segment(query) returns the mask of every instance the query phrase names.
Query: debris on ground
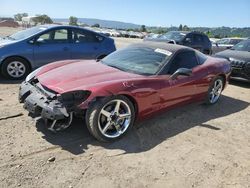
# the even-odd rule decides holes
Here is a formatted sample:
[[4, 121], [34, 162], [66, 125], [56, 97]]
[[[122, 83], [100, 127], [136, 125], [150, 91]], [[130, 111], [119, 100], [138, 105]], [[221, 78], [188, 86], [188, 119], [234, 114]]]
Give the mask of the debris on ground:
[[18, 117], [23, 116], [23, 113], [19, 113], [17, 114], [16, 114], [4, 117], [0, 117], [0, 120], [5, 120]]

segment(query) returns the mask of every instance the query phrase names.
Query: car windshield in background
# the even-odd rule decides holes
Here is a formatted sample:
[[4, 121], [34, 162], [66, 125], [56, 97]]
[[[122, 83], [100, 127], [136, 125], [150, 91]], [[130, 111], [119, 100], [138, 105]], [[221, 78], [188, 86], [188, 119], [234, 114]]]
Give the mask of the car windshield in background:
[[243, 41], [237, 44], [230, 49], [234, 50], [241, 51], [246, 51], [250, 52], [250, 40], [246, 40], [244, 41]]
[[9, 36], [8, 38], [12, 39], [13, 40], [21, 40], [29, 37], [46, 29], [47, 28], [39, 27], [35, 27], [21, 31], [18, 32], [14, 34]]
[[161, 39], [171, 40], [178, 41], [182, 40], [186, 35], [185, 33], [179, 32], [171, 31], [159, 37]]
[[129, 47], [131, 48], [126, 48], [115, 52], [104, 58], [101, 62], [107, 65], [118, 69], [127, 72], [144, 75], [153, 75], [157, 73], [172, 53], [169, 51], [162, 49], [158, 49], [160, 48], [155, 49], [144, 47], [145, 48], [139, 47]]

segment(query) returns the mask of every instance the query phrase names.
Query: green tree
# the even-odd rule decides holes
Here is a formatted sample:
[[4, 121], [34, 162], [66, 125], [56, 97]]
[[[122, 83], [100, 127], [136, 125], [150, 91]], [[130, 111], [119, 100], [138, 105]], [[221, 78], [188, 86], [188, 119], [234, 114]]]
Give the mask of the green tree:
[[38, 23], [39, 24], [49, 24], [53, 23], [52, 19], [47, 15], [43, 14], [44, 15], [36, 15], [35, 19], [34, 17], [33, 20], [37, 26]]
[[28, 15], [28, 13], [17, 13], [19, 14], [15, 14], [14, 17], [15, 21], [22, 21], [23, 16], [24, 17], [27, 17]]
[[78, 22], [78, 18], [73, 16], [70, 16], [69, 19], [69, 25], [78, 25], [77, 22]]
[[183, 26], [183, 31], [190, 31], [190, 28], [186, 25]]
[[180, 24], [178, 30], [181, 31], [183, 30], [183, 28], [182, 24]]
[[140, 32], [147, 32], [147, 30], [145, 25], [142, 25], [140, 30], [142, 31]]
[[100, 24], [96, 24], [98, 23], [95, 24], [91, 26], [94, 27], [100, 28]]

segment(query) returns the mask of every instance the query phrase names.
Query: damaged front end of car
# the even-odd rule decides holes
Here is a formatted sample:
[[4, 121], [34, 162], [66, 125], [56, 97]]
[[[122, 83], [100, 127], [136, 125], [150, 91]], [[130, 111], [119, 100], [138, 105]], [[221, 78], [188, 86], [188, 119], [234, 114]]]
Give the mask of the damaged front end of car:
[[21, 84], [19, 91], [19, 102], [24, 103], [24, 107], [29, 113], [32, 118], [39, 119], [43, 119], [48, 129], [54, 132], [60, 131], [68, 128], [71, 124], [73, 119], [73, 115], [83, 113], [81, 109], [78, 106], [86, 100], [90, 96], [91, 92], [87, 91], [80, 90], [67, 92], [60, 94], [42, 85], [37, 78], [33, 78], [25, 81]]

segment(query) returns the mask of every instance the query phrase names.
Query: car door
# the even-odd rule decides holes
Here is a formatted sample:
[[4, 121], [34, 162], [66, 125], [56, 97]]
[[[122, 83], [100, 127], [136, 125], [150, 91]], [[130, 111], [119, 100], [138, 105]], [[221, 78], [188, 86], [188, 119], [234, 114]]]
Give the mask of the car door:
[[82, 29], [73, 29], [71, 30], [72, 34], [72, 38], [70, 46], [71, 50], [71, 58], [74, 59], [96, 59], [100, 54], [101, 56], [101, 40], [103, 40], [104, 39], [100, 36], [98, 36], [94, 33], [93, 32]]
[[33, 54], [36, 65], [39, 67], [48, 63], [60, 60], [63, 60], [70, 59], [70, 48], [69, 37], [69, 33], [68, 29], [64, 28], [60, 28], [62, 29], [53, 29], [46, 32], [38, 36], [35, 41], [33, 47]]
[[202, 80], [204, 76], [203, 71], [200, 70], [198, 61], [194, 51], [185, 51], [177, 53], [170, 62], [168, 67], [166, 67], [167, 71], [167, 74], [171, 75], [180, 68], [185, 68], [192, 69], [192, 75], [190, 76], [185, 76], [181, 75], [174, 79], [169, 78], [162, 81], [161, 86], [162, 86], [160, 90], [160, 96], [163, 100], [162, 101], [162, 108], [166, 108], [174, 105], [178, 105], [190, 101], [194, 100], [196, 95], [198, 94], [197, 85], [197, 83], [198, 85], [200, 80]]

